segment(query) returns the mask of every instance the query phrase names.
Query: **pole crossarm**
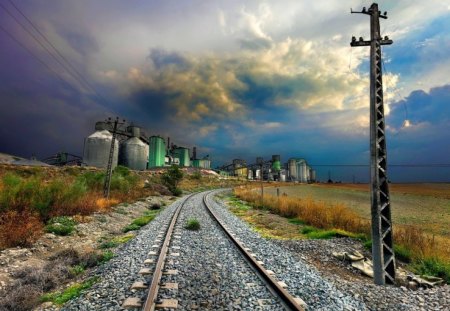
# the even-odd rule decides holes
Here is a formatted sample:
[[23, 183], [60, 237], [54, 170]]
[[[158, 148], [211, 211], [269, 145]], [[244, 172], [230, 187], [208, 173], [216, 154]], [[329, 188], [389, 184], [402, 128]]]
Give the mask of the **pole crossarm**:
[[387, 157], [384, 110], [382, 76], [382, 64], [381, 45], [389, 45], [394, 42], [387, 37], [382, 38], [380, 34], [380, 27], [379, 18], [387, 19], [387, 13], [381, 14], [376, 3], [373, 3], [369, 9], [363, 8], [362, 12], [356, 12], [351, 9], [351, 13], [357, 13], [370, 15], [371, 21], [371, 41], [365, 41], [361, 36], [358, 41], [353, 35], [350, 45], [353, 47], [370, 46], [370, 150], [371, 158], [370, 165], [371, 187], [372, 243], [372, 250], [374, 274], [374, 284], [383, 285], [387, 283], [395, 284], [395, 258], [393, 248], [393, 235], [391, 217], [391, 209], [387, 171]]

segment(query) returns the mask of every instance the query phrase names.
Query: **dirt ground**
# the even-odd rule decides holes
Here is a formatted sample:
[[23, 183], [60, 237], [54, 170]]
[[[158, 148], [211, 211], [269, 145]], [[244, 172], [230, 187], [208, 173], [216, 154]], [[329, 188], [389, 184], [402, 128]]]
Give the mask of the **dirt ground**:
[[[114, 238], [121, 237], [127, 235], [134, 234], [133, 232], [123, 233], [123, 228], [128, 225], [135, 219], [141, 216], [147, 211], [151, 205], [156, 204], [163, 206], [171, 204], [176, 198], [169, 196], [152, 196], [132, 204], [122, 203], [112, 208], [110, 212], [104, 213], [97, 213], [90, 216], [86, 216], [77, 218], [78, 223], [75, 232], [68, 236], [60, 236], [50, 233], [44, 234], [31, 248], [11, 248], [0, 251], [0, 290], [7, 288], [17, 280], [14, 278], [19, 272], [29, 268], [40, 269], [50, 262], [51, 258], [62, 252], [63, 250], [74, 249], [80, 254], [92, 252], [94, 250], [100, 251], [99, 247], [101, 243], [109, 241]], [[62, 283], [60, 287], [65, 288], [66, 284]]]

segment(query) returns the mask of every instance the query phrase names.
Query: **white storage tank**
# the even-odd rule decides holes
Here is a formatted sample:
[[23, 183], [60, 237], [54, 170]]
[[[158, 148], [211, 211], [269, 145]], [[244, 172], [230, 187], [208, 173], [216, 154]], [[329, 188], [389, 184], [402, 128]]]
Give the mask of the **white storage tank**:
[[[85, 139], [84, 145], [83, 160], [84, 165], [96, 167], [101, 168], [106, 168], [108, 164], [109, 156], [112, 140], [112, 135], [106, 128], [106, 124], [103, 122], [97, 122], [95, 127], [96, 131]], [[117, 138], [114, 143], [114, 149], [112, 166], [113, 168], [117, 166], [118, 160], [119, 144]]]
[[128, 131], [133, 135], [121, 144], [119, 155], [120, 163], [125, 166], [133, 170], [145, 170], [147, 166], [148, 150], [148, 145], [143, 142], [140, 138], [140, 128], [135, 126], [129, 126]]

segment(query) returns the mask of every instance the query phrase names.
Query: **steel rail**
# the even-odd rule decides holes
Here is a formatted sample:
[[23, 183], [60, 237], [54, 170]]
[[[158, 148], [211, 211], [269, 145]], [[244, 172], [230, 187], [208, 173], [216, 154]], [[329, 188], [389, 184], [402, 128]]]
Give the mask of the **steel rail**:
[[203, 196], [203, 202], [206, 208], [212, 216], [215, 221], [219, 224], [221, 228], [226, 234], [254, 269], [270, 288], [281, 300], [285, 306], [289, 310], [299, 310], [303, 311], [305, 310], [286, 289], [283, 288], [274, 277], [270, 275], [267, 271], [245, 248], [243, 244], [238, 241], [217, 216], [207, 203], [207, 198], [211, 191]]
[[171, 239], [173, 231], [175, 225], [181, 210], [191, 197], [198, 193], [194, 193], [187, 197], [183, 203], [179, 205], [172, 218], [171, 222], [166, 232], [165, 238], [161, 249], [149, 289], [149, 292], [143, 308], [142, 310], [147, 311], [154, 311], [156, 304], [158, 292], [161, 284], [160, 285], [161, 278]]

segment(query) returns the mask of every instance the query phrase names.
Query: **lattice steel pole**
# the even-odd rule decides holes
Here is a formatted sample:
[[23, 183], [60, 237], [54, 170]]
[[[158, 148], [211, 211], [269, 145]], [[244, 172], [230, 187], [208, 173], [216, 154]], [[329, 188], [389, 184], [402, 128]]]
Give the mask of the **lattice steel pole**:
[[367, 11], [364, 7], [361, 12], [357, 12], [351, 11], [351, 13], [358, 13], [370, 15], [371, 19], [371, 41], [365, 41], [361, 37], [358, 42], [355, 37], [352, 38], [351, 47], [366, 46], [371, 46], [370, 59], [370, 126], [371, 174], [371, 204], [372, 226], [372, 250], [374, 274], [374, 280], [375, 284], [382, 285], [395, 282], [395, 260], [393, 248], [393, 235], [391, 217], [391, 211], [389, 190], [387, 172], [387, 155], [386, 144], [382, 78], [381, 45], [389, 45], [393, 43], [388, 37], [381, 39], [379, 18], [387, 19], [387, 13], [381, 14], [376, 3], [373, 3]]

